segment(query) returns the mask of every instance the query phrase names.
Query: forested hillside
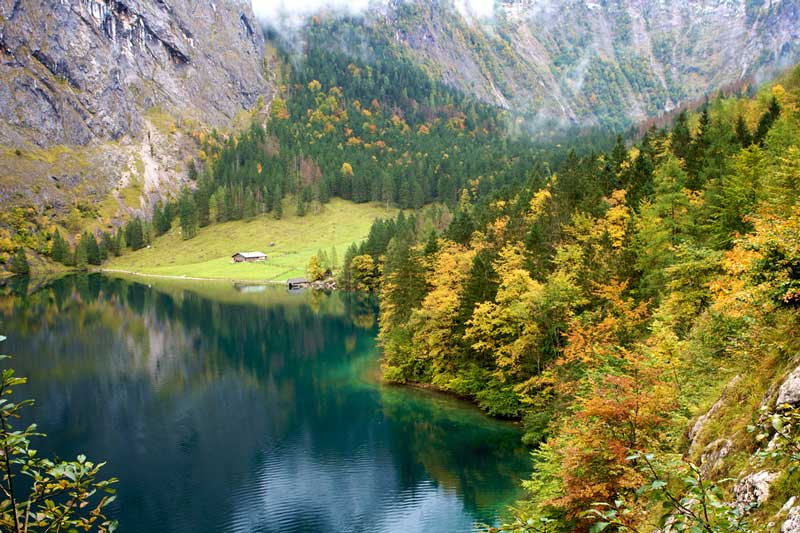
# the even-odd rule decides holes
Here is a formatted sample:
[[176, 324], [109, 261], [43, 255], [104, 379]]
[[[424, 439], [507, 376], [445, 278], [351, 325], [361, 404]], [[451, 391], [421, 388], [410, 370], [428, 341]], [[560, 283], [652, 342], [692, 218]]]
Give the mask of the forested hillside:
[[[284, 216], [284, 199], [292, 197], [292, 212], [302, 216], [318, 212], [333, 196], [356, 202], [380, 202], [386, 206], [417, 209], [434, 202], [455, 206], [464, 188], [472, 189], [477, 196], [530, 181], [538, 182], [566, 159], [568, 144], [582, 153], [612, 145], [613, 137], [587, 131], [579, 141], [565, 137], [560, 145], [555, 138], [540, 143], [514, 130], [515, 115], [454, 90], [437, 81], [389, 44], [383, 35], [372, 35], [364, 26], [343, 17], [312, 21], [306, 52], [297, 66], [289, 56], [283, 56], [279, 92], [272, 102], [268, 116], [252, 113], [250, 126], [239, 133], [200, 131], [195, 135], [200, 151], [187, 165], [188, 183], [178, 196], [155, 202], [152, 211], [134, 215], [123, 227], [83, 233], [72, 250], [60, 251], [70, 247], [58, 228], [38, 231], [30, 223], [24, 243], [66, 264], [101, 264], [109, 254], [119, 255], [127, 249], [139, 250], [179, 223], [184, 240], [193, 238], [200, 227], [219, 222], [246, 220], [267, 213], [277, 218]], [[368, 41], [377, 56], [362, 60], [337, 50], [330, 42], [339, 39]], [[26, 212], [19, 210], [14, 224], [26, 226]]]
[[[797, 10], [791, 0], [772, 5], [709, 5], [688, 33], [698, 43], [689, 52], [678, 53], [683, 37], [680, 28], [689, 7], [681, 5], [672, 19], [666, 11], [645, 6], [654, 19], [650, 27], [630, 15], [635, 6], [575, 4], [575, 10], [536, 9], [527, 2], [499, 3], [491, 21], [474, 21], [451, 2], [390, 2], [352, 16], [328, 12], [311, 17], [289, 35], [268, 30], [263, 76], [269, 82], [258, 91], [245, 90], [250, 113], [240, 112], [234, 128], [212, 129], [171, 105], [194, 106], [187, 98], [149, 99], [135, 109], [145, 128], [130, 128], [130, 135], [145, 133], [147, 138], [116, 150], [111, 159], [93, 147], [17, 148], [0, 157], [0, 166], [8, 165], [0, 193], [7, 192], [10, 209], [0, 217], [0, 260], [8, 267], [20, 247], [71, 265], [100, 263], [109, 255], [142, 248], [170, 229], [179, 217], [183, 237], [192, 238], [200, 226], [268, 214], [283, 216], [283, 198], [291, 197], [297, 214], [315, 213], [332, 197], [413, 209], [437, 201], [454, 210], [465, 187], [475, 192], [473, 200], [506, 187], [535, 182], [537, 187], [561, 165], [571, 147], [580, 155], [610, 148], [614, 132], [729, 84], [747, 89], [749, 77], [766, 73], [794, 57]], [[109, 25], [108, 34], [93, 36], [118, 53], [150, 47], [162, 54], [164, 45], [154, 38], [140, 42], [136, 34], [117, 35]], [[87, 31], [101, 23], [86, 6], [63, 7]], [[245, 11], [231, 30], [261, 46]], [[199, 75], [194, 55], [169, 67]], [[746, 29], [753, 38], [744, 44], [735, 36]], [[19, 178], [20, 173], [37, 177], [32, 187]], [[589, 28], [579, 24], [581, 17], [596, 20]], [[715, 41], [712, 26], [725, 29]], [[705, 54], [709, 61], [698, 63], [695, 56]], [[180, 52], [183, 46], [164, 41]], [[8, 17], [23, 17], [16, 9]]]
[[[327, 43], [330, 48], [373, 62], [386, 56], [386, 47], [424, 69], [436, 82], [524, 117], [522, 128], [528, 135], [547, 138], [555, 131], [594, 126], [620, 130], [659, 114], [677, 109], [725, 86], [739, 87], [753, 78], [769, 78], [780, 68], [800, 60], [800, 12], [796, 0], [765, 2], [758, 0], [713, 0], [661, 2], [619, 0], [596, 2], [581, 0], [552, 1], [508, 0], [492, 3], [494, 8], [479, 16], [469, 12], [470, 1], [412, 1], [374, 3], [359, 16], [353, 18]], [[313, 42], [316, 29], [311, 27], [306, 38]]]
[[[798, 485], [797, 471], [788, 465], [796, 460], [797, 431], [784, 423], [797, 413], [775, 404], [776, 388], [796, 364], [800, 268], [797, 194], [800, 177], [800, 67], [776, 82], [763, 87], [754, 98], [713, 98], [695, 112], [679, 114], [670, 130], [651, 129], [640, 141], [627, 148], [620, 139], [611, 152], [579, 156], [573, 153], [542, 186], [522, 184], [483, 196], [466, 187], [451, 225], [437, 233], [429, 212], [376, 223], [368, 241], [347, 253], [344, 277], [353, 287], [378, 289], [381, 296], [380, 339], [384, 352], [384, 375], [389, 381], [426, 384], [471, 399], [491, 415], [522, 419], [528, 443], [537, 446], [533, 478], [525, 483], [530, 498], [521, 514], [536, 517], [532, 531], [599, 531], [612, 526], [627, 531], [645, 531], [662, 516], [654, 500], [667, 499], [666, 514], [706, 531], [758, 530], [776, 531], [767, 525]], [[747, 493], [746, 475], [764, 470], [770, 476], [772, 495]], [[716, 401], [729, 381], [712, 413], [687, 430], [690, 422]], [[722, 480], [727, 477], [746, 479], [735, 486]], [[734, 507], [713, 503], [736, 499]], [[704, 482], [709, 495], [697, 496]]]

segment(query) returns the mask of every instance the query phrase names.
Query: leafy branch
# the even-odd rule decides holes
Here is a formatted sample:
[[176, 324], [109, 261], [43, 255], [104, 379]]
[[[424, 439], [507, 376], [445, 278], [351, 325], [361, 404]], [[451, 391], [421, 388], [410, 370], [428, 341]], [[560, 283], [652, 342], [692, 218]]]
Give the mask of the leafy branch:
[[[96, 531], [100, 533], [110, 533], [116, 530], [118, 524], [104, 516], [104, 509], [115, 500], [113, 485], [118, 481], [114, 478], [104, 480], [98, 479], [99, 471], [106, 464], [89, 462], [84, 455], [79, 455], [75, 461], [59, 461], [39, 457], [36, 450], [31, 448], [31, 438], [46, 436], [32, 424], [21, 430], [15, 430], [12, 421], [20, 419], [20, 410], [33, 404], [33, 400], [28, 399], [17, 402], [12, 399], [14, 387], [27, 383], [26, 378], [17, 377], [12, 369], [3, 369], [0, 381], [0, 493], [0, 530], [12, 533], [58, 533], [64, 531]], [[9, 357], [0, 355], [0, 361]], [[0, 335], [0, 341], [6, 339]]]

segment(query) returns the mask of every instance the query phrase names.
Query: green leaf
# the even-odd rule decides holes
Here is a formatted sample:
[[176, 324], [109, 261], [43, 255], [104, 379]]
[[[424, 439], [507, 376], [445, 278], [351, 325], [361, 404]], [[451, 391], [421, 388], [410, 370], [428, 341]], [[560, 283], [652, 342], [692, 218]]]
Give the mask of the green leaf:
[[590, 533], [598, 533], [603, 531], [611, 524], [608, 522], [596, 522], [590, 529]]

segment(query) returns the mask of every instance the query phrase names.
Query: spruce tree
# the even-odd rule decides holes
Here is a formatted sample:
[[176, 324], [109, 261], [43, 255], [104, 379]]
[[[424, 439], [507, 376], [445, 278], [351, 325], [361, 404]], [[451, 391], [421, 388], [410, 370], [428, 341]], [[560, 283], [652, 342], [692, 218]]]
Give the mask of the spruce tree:
[[81, 244], [85, 244], [86, 256], [87, 263], [93, 265], [99, 265], [102, 263], [101, 258], [101, 253], [96, 238], [93, 233], [85, 232], [81, 239]]
[[184, 188], [179, 202], [179, 215], [182, 234], [182, 239], [187, 240], [193, 238], [197, 232], [197, 213], [193, 198], [188, 188]]
[[160, 236], [164, 233], [163, 229], [165, 225], [165, 216], [163, 211], [162, 204], [161, 200], [158, 200], [155, 205], [153, 211], [152, 222], [153, 226], [156, 236]]
[[195, 191], [194, 198], [197, 210], [197, 219], [199, 227], [204, 227], [210, 224], [211, 220], [210, 211], [210, 194], [204, 183], [202, 185]]
[[111, 234], [107, 231], [103, 231], [102, 234], [101, 239], [99, 243], [101, 258], [102, 261], [106, 261], [111, 253], [113, 252], [114, 246], [113, 238]]
[[754, 136], [753, 142], [757, 144], [762, 145], [770, 129], [775, 121], [779, 118], [781, 110], [778, 102], [776, 98], [772, 96], [768, 109], [761, 117], [757, 126], [756, 132]]
[[623, 138], [622, 135], [618, 134], [611, 155], [610, 159], [612, 166], [612, 170], [615, 174], [619, 173], [628, 156], [628, 151]]
[[87, 244], [85, 240], [81, 239], [75, 249], [74, 259], [73, 263], [76, 268], [80, 270], [86, 270], [88, 265], [88, 257]]
[[709, 113], [706, 106], [700, 114], [699, 123], [697, 134], [692, 141], [686, 163], [686, 167], [689, 177], [686, 185], [689, 189], [698, 190], [702, 188], [703, 184], [703, 179], [701, 175], [703, 167], [706, 163], [705, 159], [710, 143], [710, 134], [711, 122]]
[[753, 138], [745, 122], [743, 117], [739, 115], [736, 125], [735, 129], [735, 133], [738, 141], [743, 149], [748, 147], [753, 143]]
[[137, 250], [144, 247], [144, 241], [143, 228], [141, 220], [138, 216], [131, 220], [126, 227], [126, 231], [125, 240], [130, 248], [133, 250]]
[[11, 258], [9, 263], [10, 271], [15, 274], [20, 275], [26, 275], [30, 273], [30, 270], [26, 255], [23, 247], [19, 247]]
[[424, 249], [424, 254], [427, 256], [432, 256], [438, 252], [439, 248], [438, 242], [438, 238], [437, 234], [435, 230], [431, 230], [427, 240], [426, 245]]
[[675, 120], [672, 131], [671, 144], [673, 153], [679, 158], [685, 160], [689, 157], [692, 140], [688, 125], [688, 116], [686, 111], [681, 111]]
[[283, 215], [282, 198], [282, 190], [280, 184], [279, 184], [274, 195], [273, 200], [273, 212], [276, 219], [281, 219]]
[[53, 236], [53, 241], [51, 245], [51, 257], [53, 261], [65, 264], [68, 262], [71, 252], [67, 243], [63, 238], [58, 230], [57, 230]]
[[331, 249], [330, 258], [330, 267], [332, 271], [338, 269], [338, 257], [337, 250], [335, 246], [334, 245]]
[[114, 242], [114, 255], [118, 257], [122, 255], [127, 245], [125, 239], [125, 235], [122, 228], [120, 226], [117, 230]]

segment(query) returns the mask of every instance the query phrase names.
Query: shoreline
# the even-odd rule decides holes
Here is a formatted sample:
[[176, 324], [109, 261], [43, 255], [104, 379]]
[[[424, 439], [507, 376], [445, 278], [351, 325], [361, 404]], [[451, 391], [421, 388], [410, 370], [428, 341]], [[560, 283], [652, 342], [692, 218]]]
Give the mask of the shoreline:
[[271, 280], [248, 280], [232, 278], [215, 278], [205, 277], [168, 275], [164, 274], [157, 274], [145, 273], [127, 270], [117, 269], [109, 269], [101, 268], [94, 271], [106, 274], [122, 274], [131, 276], [142, 277], [177, 280], [198, 281], [230, 282], [235, 283], [255, 285], [285, 285], [287, 281]]
[[458, 394], [452, 391], [442, 389], [431, 383], [415, 381], [397, 382], [383, 380], [382, 370], [380, 378], [383, 386], [402, 388], [419, 391], [452, 399], [464, 404], [487, 418], [500, 422], [511, 424], [517, 426], [522, 427], [522, 417], [509, 418], [507, 417], [494, 416], [484, 411], [475, 400], [469, 397]]

